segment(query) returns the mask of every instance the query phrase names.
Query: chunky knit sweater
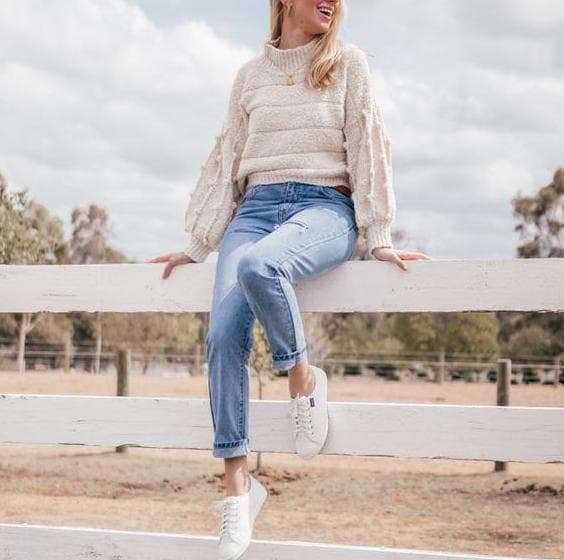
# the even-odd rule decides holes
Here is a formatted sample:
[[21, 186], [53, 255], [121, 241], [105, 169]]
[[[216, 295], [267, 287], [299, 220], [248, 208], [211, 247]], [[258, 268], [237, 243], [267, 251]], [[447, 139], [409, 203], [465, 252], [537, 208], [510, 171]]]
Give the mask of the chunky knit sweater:
[[189, 245], [182, 251], [197, 262], [203, 261], [211, 251], [218, 249], [226, 229], [238, 208], [247, 189], [253, 185], [297, 181], [325, 186], [348, 185], [351, 191], [359, 237], [350, 260], [367, 260], [373, 258], [370, 251], [377, 247], [392, 246], [391, 227], [397, 211], [392, 183], [392, 164], [391, 145], [371, 83], [371, 73], [366, 55], [361, 48], [339, 39], [340, 56], [335, 85], [315, 90], [304, 84], [307, 68], [319, 36], [307, 43], [294, 48], [277, 49], [279, 39], [266, 41], [262, 51], [241, 66], [235, 77], [223, 126], [204, 164], [185, 211], [185, 229], [190, 235]]

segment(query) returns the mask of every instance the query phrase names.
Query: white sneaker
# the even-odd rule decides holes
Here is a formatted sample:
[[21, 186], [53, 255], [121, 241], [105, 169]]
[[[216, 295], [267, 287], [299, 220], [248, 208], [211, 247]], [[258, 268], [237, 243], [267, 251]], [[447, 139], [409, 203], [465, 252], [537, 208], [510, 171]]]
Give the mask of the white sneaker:
[[312, 365], [308, 365], [315, 379], [315, 385], [311, 395], [302, 395], [298, 394], [294, 397], [290, 397], [290, 410], [288, 414], [290, 418], [298, 455], [304, 459], [309, 459], [315, 456], [322, 448], [326, 440], [328, 432], [327, 380], [327, 376], [323, 369]]
[[218, 560], [236, 560], [244, 553], [250, 543], [255, 520], [267, 497], [267, 489], [256, 479], [250, 474], [250, 489], [245, 494], [237, 496], [227, 496], [220, 500], [216, 500], [214, 507], [217, 511], [222, 511], [222, 520], [219, 538]]

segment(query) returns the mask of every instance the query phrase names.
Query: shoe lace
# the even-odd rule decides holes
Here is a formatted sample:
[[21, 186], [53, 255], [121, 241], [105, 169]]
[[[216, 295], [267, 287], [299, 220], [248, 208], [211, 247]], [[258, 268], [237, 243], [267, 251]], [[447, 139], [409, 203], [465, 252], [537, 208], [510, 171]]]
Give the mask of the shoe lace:
[[291, 399], [291, 408], [289, 413], [293, 420], [293, 432], [295, 436], [301, 432], [313, 435], [313, 428], [310, 402], [308, 396], [301, 396], [298, 394], [297, 398]]
[[234, 537], [237, 533], [239, 517], [239, 504], [235, 501], [227, 499], [216, 500], [214, 504], [214, 509], [222, 512], [222, 521], [220, 529], [220, 540], [228, 536], [230, 536], [233, 541]]

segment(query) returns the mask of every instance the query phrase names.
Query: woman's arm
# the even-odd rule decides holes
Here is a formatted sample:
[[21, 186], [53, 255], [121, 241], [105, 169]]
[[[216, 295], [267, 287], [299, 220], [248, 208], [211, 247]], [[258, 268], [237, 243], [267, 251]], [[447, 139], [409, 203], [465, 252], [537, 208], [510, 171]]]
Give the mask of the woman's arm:
[[378, 247], [392, 247], [391, 228], [396, 212], [396, 204], [392, 179], [392, 162], [391, 143], [372, 89], [370, 69], [366, 55], [358, 46], [350, 43], [347, 61], [347, 86], [345, 108], [345, 146], [347, 153], [347, 167], [351, 183], [357, 226], [367, 239], [369, 252]]
[[185, 212], [185, 229], [191, 236], [189, 244], [182, 252], [197, 262], [203, 262], [210, 253], [218, 248], [228, 224], [231, 220], [237, 205], [234, 198], [234, 182], [242, 152], [245, 145], [247, 134], [248, 116], [240, 103], [248, 62], [239, 69], [233, 82], [227, 111], [223, 124], [221, 133], [217, 136], [213, 147], [201, 169], [196, 185], [190, 196], [189, 204]]

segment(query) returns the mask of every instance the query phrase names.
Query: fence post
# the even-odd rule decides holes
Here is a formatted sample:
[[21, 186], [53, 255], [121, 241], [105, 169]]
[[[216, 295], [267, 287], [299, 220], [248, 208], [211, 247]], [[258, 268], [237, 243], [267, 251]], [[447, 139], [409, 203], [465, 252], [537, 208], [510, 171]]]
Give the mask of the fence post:
[[203, 375], [202, 350], [202, 345], [198, 342], [195, 346], [193, 362], [193, 370], [190, 372], [192, 376], [197, 375]]
[[70, 373], [71, 364], [72, 342], [72, 336], [70, 332], [65, 333], [64, 348], [63, 364], [62, 368], [64, 373]]
[[[510, 387], [511, 375], [511, 359], [498, 359], [497, 386], [497, 406], [509, 406]], [[495, 461], [494, 471], [507, 471], [507, 463], [503, 461]]]
[[[129, 392], [128, 381], [128, 373], [131, 357], [131, 349], [119, 348], [117, 354], [117, 396], [127, 396]], [[115, 452], [122, 453], [127, 451], [127, 445], [116, 446]]]
[[445, 376], [445, 351], [440, 351], [438, 355], [438, 367], [435, 374], [435, 382], [440, 384], [444, 382]]

